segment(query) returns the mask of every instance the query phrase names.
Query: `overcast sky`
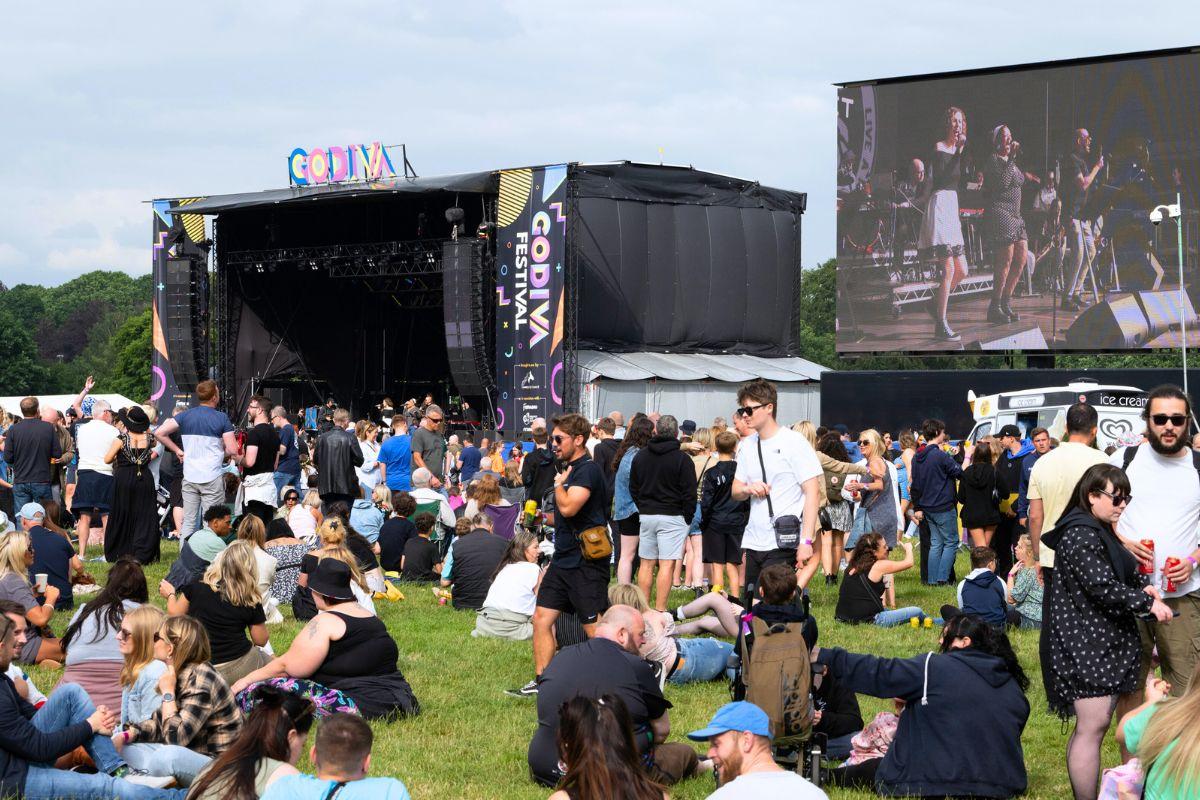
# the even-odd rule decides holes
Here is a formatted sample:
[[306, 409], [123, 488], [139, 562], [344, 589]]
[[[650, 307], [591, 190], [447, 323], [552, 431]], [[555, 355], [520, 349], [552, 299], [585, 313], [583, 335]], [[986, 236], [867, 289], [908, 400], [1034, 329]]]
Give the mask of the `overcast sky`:
[[809, 193], [803, 244], [804, 266], [829, 258], [834, 250], [835, 88], [841, 81], [1200, 44], [1199, 4], [1011, 2], [1007, 3], [891, 2], [506, 2], [289, 2], [82, 3], [5, 3], [0, 31], [0, 142], [0, 280], [55, 285], [96, 267], [149, 272], [150, 199], [273, 188], [286, 185], [286, 155], [294, 148], [375, 141], [408, 145], [411, 162], [422, 175], [566, 161], [642, 160], [681, 163]]

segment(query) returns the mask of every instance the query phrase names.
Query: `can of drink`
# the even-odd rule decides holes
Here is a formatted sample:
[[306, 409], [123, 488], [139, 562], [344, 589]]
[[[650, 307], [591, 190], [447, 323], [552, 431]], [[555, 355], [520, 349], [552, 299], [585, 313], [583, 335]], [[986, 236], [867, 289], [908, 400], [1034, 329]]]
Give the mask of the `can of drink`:
[[1176, 557], [1168, 557], [1164, 563], [1164, 571], [1162, 579], [1162, 590], [1165, 592], [1174, 592], [1178, 589], [1174, 581], [1167, 577], [1167, 571], [1180, 563], [1180, 559]]
[[1154, 541], [1150, 539], [1142, 539], [1140, 543], [1151, 552], [1151, 556], [1149, 565], [1139, 560], [1138, 570], [1140, 574], [1147, 575], [1154, 575]]

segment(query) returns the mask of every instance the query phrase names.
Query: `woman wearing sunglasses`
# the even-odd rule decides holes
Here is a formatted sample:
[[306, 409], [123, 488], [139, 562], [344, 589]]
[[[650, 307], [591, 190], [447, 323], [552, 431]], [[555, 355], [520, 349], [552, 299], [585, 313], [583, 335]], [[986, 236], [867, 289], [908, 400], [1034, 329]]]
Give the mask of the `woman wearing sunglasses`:
[[1106, 463], [1089, 467], [1076, 486], [1072, 499], [1055, 528], [1041, 539], [1055, 551], [1055, 577], [1049, 588], [1046, 636], [1051, 663], [1044, 672], [1051, 709], [1065, 720], [1074, 714], [1077, 724], [1067, 744], [1067, 768], [1076, 800], [1095, 800], [1100, 769], [1100, 748], [1120, 696], [1137, 689], [1141, 648], [1137, 624], [1138, 617], [1169, 622], [1173, 611], [1163, 603], [1159, 592], [1139, 573], [1136, 559], [1122, 546], [1114, 530], [1130, 499], [1130, 481], [1121, 469]]
[[145, 604], [128, 612], [121, 621], [117, 634], [118, 647], [123, 657], [121, 679], [120, 727], [141, 723], [150, 718], [162, 704], [162, 695], [158, 690], [158, 683], [168, 665], [155, 657], [155, 636], [161, 628], [166, 617], [165, 613], [156, 606]]
[[900, 524], [896, 494], [893, 489], [892, 469], [886, 457], [888, 452], [879, 433], [874, 429], [867, 429], [860, 434], [858, 444], [870, 474], [859, 480], [851, 479], [846, 481], [845, 487], [848, 491], [859, 493], [861, 502], [850, 539], [845, 543], [846, 550], [852, 550], [862, 534], [874, 532], [882, 535], [889, 549], [896, 548]]

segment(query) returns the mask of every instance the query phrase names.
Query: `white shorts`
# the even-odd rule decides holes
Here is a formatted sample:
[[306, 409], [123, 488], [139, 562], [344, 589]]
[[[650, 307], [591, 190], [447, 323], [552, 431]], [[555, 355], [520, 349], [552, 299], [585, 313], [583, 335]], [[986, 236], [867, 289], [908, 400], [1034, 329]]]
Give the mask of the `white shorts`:
[[638, 547], [638, 558], [645, 560], [680, 560], [690, 525], [680, 516], [658, 515], [644, 515], [640, 516], [640, 529]]

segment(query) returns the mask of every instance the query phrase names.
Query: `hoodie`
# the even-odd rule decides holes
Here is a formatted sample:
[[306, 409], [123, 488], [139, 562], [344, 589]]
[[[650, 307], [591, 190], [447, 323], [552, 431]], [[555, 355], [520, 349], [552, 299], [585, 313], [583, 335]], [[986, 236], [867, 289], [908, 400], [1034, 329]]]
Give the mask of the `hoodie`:
[[694, 463], [681, 449], [679, 441], [673, 437], [655, 436], [632, 460], [629, 485], [632, 498], [642, 516], [651, 515], [680, 516], [689, 524], [696, 512], [697, 482]]
[[[1015, 494], [1019, 494], [1019, 490], [1025, 457], [1031, 453], [1035, 452], [1031, 442], [1023, 441], [1019, 450], [1014, 454], [1007, 450], [1002, 453], [996, 464], [999, 488], [1002, 500]], [[1017, 503], [1013, 503], [1013, 511], [1017, 512]]]
[[373, 544], [378, 540], [380, 530], [384, 522], [384, 514], [376, 507], [371, 499], [360, 498], [353, 501], [348, 522], [351, 527]]
[[[907, 704], [898, 722], [895, 740], [877, 768], [874, 788], [883, 796], [969, 796], [1007, 799], [1021, 794], [1027, 789], [1027, 776], [1020, 737], [1029, 717], [1030, 704], [1001, 658], [973, 649], [961, 649], [942, 654], [929, 653], [906, 659], [888, 659], [850, 653], [838, 648], [820, 648], [815, 662], [827, 665], [843, 685], [856, 692], [882, 698], [902, 698]], [[955, 758], [952, 754], [963, 754], [963, 743], [970, 742], [970, 754]], [[986, 710], [987, 724], [980, 724], [979, 710]]]
[[1035, 450], [1022, 457], [1021, 465], [1020, 483], [1018, 489], [1017, 514], [1020, 519], [1027, 519], [1029, 502], [1027, 497], [1030, 478], [1033, 467], [1042, 455]]
[[957, 591], [958, 606], [966, 613], [976, 615], [993, 626], [1003, 626], [1006, 622], [1007, 597], [1005, 585], [996, 574], [986, 567], [973, 569], [964, 580], [959, 583]]
[[916, 452], [912, 461], [911, 487], [910, 491], [915, 508], [922, 511], [935, 513], [954, 510], [956, 506], [956, 493], [955, 480], [962, 475], [963, 471], [959, 463], [937, 446], [925, 445]]

